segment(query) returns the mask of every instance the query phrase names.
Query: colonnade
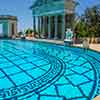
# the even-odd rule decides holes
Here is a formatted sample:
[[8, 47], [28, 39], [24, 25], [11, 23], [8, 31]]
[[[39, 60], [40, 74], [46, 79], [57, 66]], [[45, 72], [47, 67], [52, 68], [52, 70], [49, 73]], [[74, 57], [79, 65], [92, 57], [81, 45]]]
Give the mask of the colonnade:
[[36, 31], [42, 35], [46, 36], [44, 37], [51, 39], [49, 38], [56, 39], [64, 39], [65, 27], [66, 26], [65, 23], [65, 15], [56, 15], [54, 16], [33, 16], [33, 30]]

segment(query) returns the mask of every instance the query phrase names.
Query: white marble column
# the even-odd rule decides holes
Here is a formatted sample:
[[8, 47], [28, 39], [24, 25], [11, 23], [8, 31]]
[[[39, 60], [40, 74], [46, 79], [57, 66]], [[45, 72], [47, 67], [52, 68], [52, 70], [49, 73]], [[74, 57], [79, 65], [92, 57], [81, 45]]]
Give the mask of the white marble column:
[[42, 26], [41, 28], [42, 24], [42, 20], [40, 15], [40, 33], [41, 35]]
[[33, 31], [36, 32], [36, 22], [35, 24], [36, 20], [34, 15], [33, 18]]
[[54, 34], [54, 39], [57, 39], [58, 27], [58, 16], [56, 16], [58, 15], [54, 16], [54, 20], [55, 28], [55, 34], [54, 32], [55, 36]]
[[40, 22], [40, 16], [38, 16], [38, 33], [40, 33], [40, 25], [41, 27]]
[[62, 15], [62, 34], [61, 39], [64, 40], [65, 30], [65, 15]]
[[50, 40], [51, 36], [51, 16], [48, 16], [48, 37]]
[[8, 37], [11, 37], [12, 35], [11, 29], [12, 31], [11, 26], [11, 22], [9, 20], [8, 29]]
[[[15, 29], [15, 25], [13, 21], [9, 21], [9, 23], [8, 28], [9, 26], [8, 31], [8, 37], [12, 37], [14, 35]], [[13, 28], [13, 29], [12, 30], [12, 28]]]
[[45, 33], [45, 16], [43, 16], [43, 31], [42, 32], [44, 36]]
[[17, 25], [15, 21], [14, 24], [14, 36], [17, 32]]
[[40, 33], [42, 33], [42, 16], [40, 16]]

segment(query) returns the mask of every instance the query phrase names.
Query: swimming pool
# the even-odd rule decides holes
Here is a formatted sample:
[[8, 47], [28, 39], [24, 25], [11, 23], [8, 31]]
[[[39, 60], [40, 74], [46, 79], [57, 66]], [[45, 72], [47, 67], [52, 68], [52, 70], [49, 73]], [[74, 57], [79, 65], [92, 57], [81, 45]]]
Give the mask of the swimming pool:
[[92, 100], [95, 96], [100, 94], [100, 53], [89, 50], [89, 51], [85, 52], [80, 48], [66, 47], [59, 45], [47, 43], [39, 42], [35, 42], [23, 40], [0, 40], [0, 100]]

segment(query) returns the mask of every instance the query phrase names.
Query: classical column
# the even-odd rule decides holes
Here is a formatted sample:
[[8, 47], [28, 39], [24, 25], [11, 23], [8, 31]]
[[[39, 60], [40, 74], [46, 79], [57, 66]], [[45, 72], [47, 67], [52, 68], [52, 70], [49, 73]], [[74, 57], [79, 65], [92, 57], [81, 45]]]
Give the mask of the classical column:
[[55, 30], [54, 35], [55, 33], [54, 38], [55, 39], [57, 39], [58, 28], [57, 30], [58, 26], [57, 28], [58, 24], [58, 16], [56, 16], [58, 15], [54, 16], [54, 18]]
[[39, 34], [39, 16], [37, 16], [37, 31]]
[[40, 26], [41, 28], [40, 21], [40, 16], [38, 16], [38, 33], [40, 33]]
[[48, 37], [48, 18], [49, 17], [45, 16], [45, 35], [47, 39]]
[[33, 31], [36, 32], [36, 22], [35, 24], [36, 20], [34, 15], [33, 18]]
[[13, 22], [11, 22], [9, 26], [9, 28], [11, 32], [9, 35], [11, 37], [14, 35], [15, 31], [15, 23]]
[[8, 36], [9, 34], [9, 24], [6, 22], [4, 22], [3, 25], [3, 36]]
[[42, 23], [41, 19], [42, 21], [41, 17], [42, 16], [39, 17], [40, 21], [40, 32], [41, 34], [41, 30]]
[[43, 32], [42, 30], [44, 36], [45, 32], [45, 16], [43, 16]]
[[11, 24], [9, 20], [8, 25], [8, 35], [6, 36], [11, 37], [12, 36], [11, 29]]
[[17, 24], [18, 23], [14, 22], [14, 34], [13, 34], [14, 36], [17, 32]]
[[65, 15], [62, 15], [62, 35], [61, 39], [64, 40], [65, 30]]
[[48, 37], [50, 40], [51, 36], [51, 16], [48, 16]]
[[11, 37], [12, 33], [12, 23], [13, 22], [9, 21], [9, 32], [8, 37]]
[[43, 16], [41, 16], [40, 19], [40, 29], [41, 35], [43, 32], [42, 33], [43, 28]]

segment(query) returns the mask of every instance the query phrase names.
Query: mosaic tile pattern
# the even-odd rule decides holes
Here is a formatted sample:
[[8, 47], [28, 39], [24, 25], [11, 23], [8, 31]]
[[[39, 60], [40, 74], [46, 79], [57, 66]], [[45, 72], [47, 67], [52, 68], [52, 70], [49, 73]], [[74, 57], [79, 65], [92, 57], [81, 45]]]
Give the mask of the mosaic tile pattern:
[[91, 51], [84, 52], [82, 49], [59, 46], [51, 44], [45, 43], [27, 41], [13, 40], [0, 40], [0, 100], [92, 100], [96, 95], [100, 94], [100, 54], [95, 52]]

